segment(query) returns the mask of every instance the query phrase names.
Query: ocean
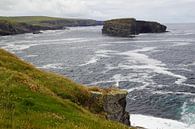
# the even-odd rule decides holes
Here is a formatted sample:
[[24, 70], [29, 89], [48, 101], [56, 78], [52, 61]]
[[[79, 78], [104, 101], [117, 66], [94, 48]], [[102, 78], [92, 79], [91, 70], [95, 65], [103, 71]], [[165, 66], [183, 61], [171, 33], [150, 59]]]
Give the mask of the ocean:
[[38, 68], [56, 72], [69, 77], [75, 81], [90, 86], [111, 87], [116, 87], [128, 90], [129, 93], [127, 97], [127, 110], [130, 114], [131, 124], [153, 129], [195, 129], [195, 24], [167, 24], [168, 30], [170, 32], [154, 34], [142, 34], [138, 35], [134, 38], [127, 38], [111, 37], [101, 34], [101, 30], [102, 26], [84, 27], [75, 27], [64, 30], [45, 31], [41, 34], [24, 34], [12, 36], [6, 36], [0, 37], [0, 47], [5, 49], [17, 55], [23, 59], [33, 64]]

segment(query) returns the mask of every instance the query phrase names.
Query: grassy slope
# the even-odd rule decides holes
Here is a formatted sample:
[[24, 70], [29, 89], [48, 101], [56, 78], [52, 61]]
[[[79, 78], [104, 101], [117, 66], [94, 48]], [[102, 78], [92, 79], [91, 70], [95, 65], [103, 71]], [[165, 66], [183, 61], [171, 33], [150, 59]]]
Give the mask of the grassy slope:
[[[24, 23], [34, 25], [46, 25], [48, 24], [42, 22], [55, 21], [62, 21], [60, 20], [64, 21], [65, 26], [67, 23], [67, 25], [80, 22], [82, 21], [86, 21], [89, 25], [91, 22], [91, 24], [95, 23], [95, 20], [87, 19], [79, 19], [63, 18], [54, 17], [40, 16], [26, 16], [10, 17], [4, 17], [0, 16], [0, 20], [4, 20], [13, 21], [21, 23]], [[50, 23], [49, 25], [51, 25]]]
[[32, 23], [44, 21], [57, 20], [62, 20], [63, 18], [48, 17], [44, 16], [21, 16], [19, 17], [0, 17], [0, 20], [7, 20], [19, 22], [26, 23]]
[[2, 129], [6, 128], [21, 129], [80, 129], [124, 129], [128, 128], [128, 127], [119, 123], [111, 121], [106, 120], [103, 116], [93, 114], [88, 111], [85, 106], [89, 99], [90, 95], [87, 88], [76, 83], [66, 78], [56, 74], [39, 70], [35, 68], [30, 64], [26, 63], [15, 56], [1, 49], [0, 50], [0, 128]]

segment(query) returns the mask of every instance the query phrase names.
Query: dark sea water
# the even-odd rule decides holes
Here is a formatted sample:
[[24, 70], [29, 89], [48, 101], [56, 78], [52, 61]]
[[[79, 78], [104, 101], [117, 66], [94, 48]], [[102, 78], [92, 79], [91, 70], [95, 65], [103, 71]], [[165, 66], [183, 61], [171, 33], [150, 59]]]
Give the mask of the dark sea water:
[[[181, 126], [177, 129], [195, 129], [195, 47], [195, 24], [167, 24], [169, 32], [157, 34], [143, 34], [139, 35], [134, 38], [123, 38], [109, 37], [101, 34], [101, 26], [93, 27], [82, 27], [70, 28], [69, 30], [45, 31], [41, 34], [36, 35], [30, 34], [25, 34], [21, 35], [0, 37], [0, 47], [8, 50], [16, 54], [25, 60], [31, 62], [39, 68], [57, 72], [66, 76], [70, 77], [77, 82], [91, 86], [92, 85], [97, 85], [103, 87], [108, 87], [113, 86], [128, 90], [129, 94], [127, 98], [127, 111], [133, 114], [138, 114], [144, 116], [152, 116], [156, 118], [176, 120], [186, 124]], [[167, 126], [162, 129], [176, 129], [176, 127], [172, 128], [172, 124]]]

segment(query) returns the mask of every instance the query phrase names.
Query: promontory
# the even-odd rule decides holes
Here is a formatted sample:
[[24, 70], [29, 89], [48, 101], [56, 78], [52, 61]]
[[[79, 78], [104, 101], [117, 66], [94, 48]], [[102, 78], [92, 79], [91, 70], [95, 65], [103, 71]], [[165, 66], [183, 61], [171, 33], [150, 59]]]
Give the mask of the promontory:
[[134, 35], [136, 35], [142, 33], [159, 33], [166, 32], [167, 27], [166, 26], [161, 24], [157, 22], [145, 21], [137, 20], [133, 18], [124, 18], [122, 19], [116, 19], [105, 21], [104, 24], [102, 31], [103, 34], [106, 34], [111, 36], [128, 37]]

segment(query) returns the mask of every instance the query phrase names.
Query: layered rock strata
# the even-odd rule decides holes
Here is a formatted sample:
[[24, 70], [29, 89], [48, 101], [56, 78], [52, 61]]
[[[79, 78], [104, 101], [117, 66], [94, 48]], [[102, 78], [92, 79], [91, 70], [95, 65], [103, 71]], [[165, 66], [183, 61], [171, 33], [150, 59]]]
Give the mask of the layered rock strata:
[[104, 22], [104, 27], [103, 25], [102, 33], [105, 34], [112, 36], [127, 37], [134, 35], [136, 35], [142, 33], [159, 33], [166, 32], [167, 27], [166, 26], [161, 24], [157, 22], [144, 21], [140, 21], [133, 18], [128, 18], [124, 19], [115, 19], [107, 21]]
[[130, 126], [130, 119], [129, 114], [130, 113], [126, 112], [126, 97], [128, 93], [127, 91], [121, 90], [113, 91], [109, 92], [105, 94], [104, 94], [100, 92], [91, 92], [93, 97], [94, 101], [99, 101], [99, 100], [101, 97], [103, 110], [106, 114], [106, 117], [107, 119], [117, 121], [127, 125]]

